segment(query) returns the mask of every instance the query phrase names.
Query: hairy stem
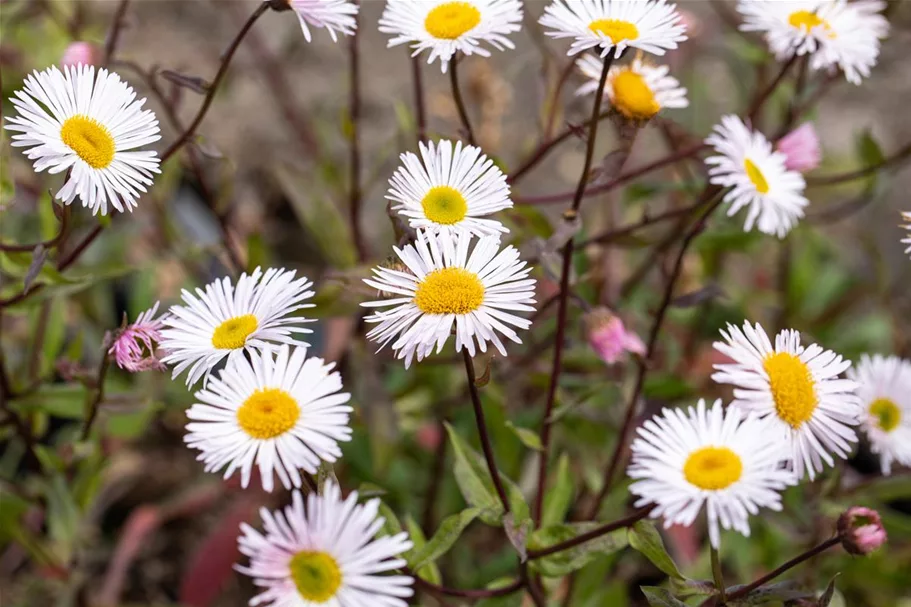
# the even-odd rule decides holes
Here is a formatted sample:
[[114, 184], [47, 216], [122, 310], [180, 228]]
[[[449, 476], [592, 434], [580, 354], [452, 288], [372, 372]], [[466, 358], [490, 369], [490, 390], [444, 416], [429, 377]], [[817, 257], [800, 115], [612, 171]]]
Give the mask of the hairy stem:
[[449, 63], [450, 75], [450, 80], [453, 96], [461, 122], [469, 144], [475, 145], [475, 138], [461, 93], [459, 85], [457, 72], [458, 56], [453, 56]]

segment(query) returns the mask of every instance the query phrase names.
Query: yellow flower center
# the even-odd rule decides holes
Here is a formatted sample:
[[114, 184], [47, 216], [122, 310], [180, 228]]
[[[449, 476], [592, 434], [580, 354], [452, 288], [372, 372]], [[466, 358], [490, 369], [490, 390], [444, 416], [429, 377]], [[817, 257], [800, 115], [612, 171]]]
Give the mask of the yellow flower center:
[[466, 314], [479, 308], [484, 300], [485, 289], [477, 275], [462, 268], [450, 267], [431, 272], [420, 282], [413, 300], [416, 306], [423, 312], [427, 314]]
[[792, 13], [789, 17], [788, 21], [791, 26], [804, 32], [809, 33], [814, 28], [822, 25], [826, 33], [829, 38], [835, 38], [836, 36], [829, 23], [814, 13], [806, 10], [800, 10]]
[[257, 439], [270, 439], [283, 434], [292, 428], [298, 421], [300, 414], [300, 409], [295, 399], [285, 391], [280, 389], [271, 388], [258, 390], [248, 397], [237, 411], [237, 421], [246, 434]]
[[748, 157], [744, 161], [744, 167], [748, 177], [755, 187], [758, 192], [764, 194], [769, 192], [769, 185], [761, 170]]
[[455, 40], [478, 25], [481, 20], [481, 12], [469, 2], [459, 1], [454, 1], [441, 4], [432, 9], [428, 14], [424, 23], [426, 31], [432, 36], [439, 39]]
[[726, 488], [740, 479], [743, 469], [741, 458], [729, 448], [723, 447], [704, 447], [691, 453], [684, 464], [684, 476], [689, 483], [705, 490], [718, 490]]
[[614, 45], [624, 40], [636, 40], [640, 34], [635, 24], [627, 21], [615, 19], [600, 19], [592, 22], [588, 27], [592, 32], [600, 34], [609, 38]]
[[451, 225], [459, 222], [465, 217], [467, 210], [467, 204], [460, 191], [448, 186], [435, 186], [424, 197], [421, 204], [427, 218], [438, 224]]
[[246, 338], [258, 328], [258, 322], [256, 316], [252, 314], [247, 314], [242, 316], [234, 317], [223, 322], [218, 326], [213, 334], [212, 341], [212, 345], [218, 349], [237, 349], [243, 347], [246, 343]]
[[643, 120], [651, 118], [660, 111], [661, 107], [642, 75], [625, 68], [614, 77], [612, 84], [614, 95], [613, 104], [626, 118]]
[[885, 398], [879, 398], [871, 403], [869, 410], [870, 414], [877, 419], [880, 429], [886, 432], [890, 432], [896, 428], [901, 421], [901, 411], [897, 405], [892, 400]]
[[303, 551], [294, 555], [289, 564], [291, 576], [299, 593], [305, 600], [317, 603], [324, 603], [333, 598], [341, 585], [342, 579], [341, 571], [336, 560], [325, 552]]
[[814, 381], [808, 367], [798, 357], [786, 352], [779, 352], [767, 356], [763, 363], [764, 369], [768, 375], [776, 410], [778, 417], [796, 429], [811, 418], [818, 404]]
[[115, 142], [108, 129], [95, 119], [82, 115], [74, 115], [66, 120], [61, 127], [61, 139], [69, 147], [84, 161], [95, 169], [102, 169], [110, 165], [114, 158], [115, 152]]

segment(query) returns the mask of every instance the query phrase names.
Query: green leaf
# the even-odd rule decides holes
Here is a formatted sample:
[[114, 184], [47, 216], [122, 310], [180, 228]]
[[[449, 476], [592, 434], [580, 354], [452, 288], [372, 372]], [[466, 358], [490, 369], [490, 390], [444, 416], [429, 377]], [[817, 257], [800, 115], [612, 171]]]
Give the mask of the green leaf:
[[829, 607], [835, 593], [835, 582], [839, 574], [836, 574], [830, 581], [826, 589], [817, 601], [817, 607]]
[[[407, 561], [415, 554], [424, 549], [427, 541], [422, 529], [412, 516], [408, 515], [405, 520], [405, 526], [413, 545], [412, 549], [405, 553], [404, 557]], [[415, 571], [416, 575], [421, 578], [436, 584], [442, 583], [442, 576], [439, 568], [436, 563], [428, 563], [427, 565]]]
[[48, 414], [67, 419], [82, 419], [84, 415], [85, 388], [80, 384], [62, 384], [46, 385], [34, 392], [16, 400], [16, 406], [26, 411], [40, 411]]
[[433, 562], [448, 551], [460, 536], [465, 528], [482, 513], [480, 508], [468, 508], [457, 514], [448, 517], [444, 519], [437, 531], [421, 550], [416, 551], [409, 559], [409, 564], [413, 569], [417, 570], [428, 564]]
[[384, 519], [383, 525], [378, 533], [381, 536], [394, 536], [402, 532], [403, 530], [402, 526], [396, 514], [386, 503], [381, 501], [379, 507], [379, 515], [383, 517]]
[[660, 570], [671, 577], [680, 580], [685, 579], [664, 546], [663, 541], [653, 522], [643, 520], [638, 522], [628, 530], [628, 537], [630, 546], [645, 556]]
[[863, 486], [863, 497], [869, 499], [873, 499], [885, 502], [900, 500], [907, 500], [911, 499], [911, 476], [906, 475], [904, 476], [896, 476], [885, 478], [879, 478], [867, 485]]
[[[601, 555], [611, 554], [627, 546], [627, 535], [625, 530], [621, 529], [601, 536], [577, 546], [531, 561], [531, 567], [546, 577], [562, 577], [583, 567]], [[599, 523], [591, 522], [560, 524], [540, 528], [532, 533], [528, 541], [529, 552], [543, 549], [556, 544], [570, 540], [581, 534], [598, 527]]]
[[542, 517], [542, 526], [547, 526], [562, 523], [571, 504], [574, 491], [568, 454], [562, 453], [557, 464], [557, 471], [553, 488], [545, 493]]
[[676, 598], [666, 588], [643, 586], [639, 587], [645, 596], [648, 603], [651, 607], [688, 607], [685, 603]]
[[[475, 604], [476, 607], [521, 607], [523, 603], [524, 592], [517, 591], [504, 596], [488, 598], [480, 601]], [[515, 578], [509, 577], [502, 577], [488, 584], [485, 589], [491, 590], [505, 587], [515, 583]]]
[[665, 401], [673, 401], [688, 398], [694, 394], [693, 388], [686, 380], [671, 373], [653, 373], [646, 380], [643, 389], [643, 394], [644, 398]]
[[[787, 581], [763, 586], [751, 592], [747, 596], [728, 603], [732, 606], [749, 607], [763, 605], [773, 602], [782, 602], [810, 598], [814, 598], [814, 593], [806, 591], [793, 581]], [[743, 587], [741, 584], [727, 589], [728, 594], [733, 593]]]
[[511, 421], [507, 421], [505, 424], [518, 438], [524, 445], [530, 449], [542, 452], [543, 448], [539, 435], [531, 429], [515, 426]]

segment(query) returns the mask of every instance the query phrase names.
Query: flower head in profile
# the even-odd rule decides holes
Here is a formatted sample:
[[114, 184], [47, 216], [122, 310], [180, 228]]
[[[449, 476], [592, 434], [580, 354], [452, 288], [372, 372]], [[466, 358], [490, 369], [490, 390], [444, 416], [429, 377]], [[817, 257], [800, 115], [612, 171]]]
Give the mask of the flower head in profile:
[[457, 142], [454, 147], [451, 141], [443, 140], [436, 147], [432, 142], [419, 144], [420, 158], [409, 151], [401, 155], [402, 166], [393, 174], [386, 198], [396, 203], [392, 208], [408, 219], [410, 227], [446, 235], [466, 231], [479, 236], [509, 232], [500, 222], [485, 217], [496, 212], [514, 206], [509, 197], [510, 190], [504, 174], [479, 148]]
[[285, 0], [290, 8], [295, 12], [299, 20], [306, 41], [311, 42], [310, 26], [318, 29], [325, 28], [334, 42], [338, 40], [338, 34], [351, 35], [355, 33], [357, 26], [356, 16], [359, 9], [358, 5], [348, 0]]
[[243, 352], [273, 346], [277, 344], [307, 345], [292, 335], [312, 332], [302, 326], [311, 321], [293, 313], [314, 306], [304, 301], [313, 296], [312, 283], [304, 277], [295, 278], [295, 271], [271, 268], [264, 273], [257, 267], [252, 274], [243, 273], [235, 286], [228, 277], [210, 283], [204, 290], [196, 289], [195, 295], [185, 290], [181, 292], [185, 306], [173, 305], [163, 322], [168, 327], [162, 331], [160, 346], [166, 354], [162, 362], [174, 366], [173, 378], [188, 370], [187, 384], [191, 385], [210, 373], [224, 359], [243, 358]]
[[18, 115], [8, 117], [5, 128], [18, 133], [12, 137], [12, 147], [26, 147], [25, 156], [34, 161], [34, 169], [39, 172], [48, 169], [51, 174], [70, 171], [66, 182], [56, 194], [57, 199], [69, 204], [78, 197], [84, 207], [90, 208], [94, 214], [108, 214], [109, 206], [119, 211], [132, 211], [141, 195], [152, 182], [152, 175], [159, 172], [159, 159], [155, 151], [138, 149], [160, 139], [158, 122], [152, 111], [142, 109], [146, 99], [137, 100], [135, 91], [115, 73], [84, 64], [76, 67], [66, 65], [62, 72], [55, 65], [42, 72], [35, 72], [26, 78], [24, 89], [17, 91], [11, 99]]
[[545, 12], [539, 21], [548, 36], [556, 39], [573, 38], [568, 54], [572, 55], [600, 47], [600, 56], [605, 57], [612, 51], [617, 58], [628, 48], [634, 48], [657, 55], [664, 55], [667, 50], [676, 49], [679, 42], [686, 40], [685, 27], [675, 5], [664, 0], [556, 0], [545, 8]]
[[600, 307], [593, 310], [585, 316], [586, 331], [589, 343], [600, 358], [607, 364], [615, 364], [628, 352], [642, 356], [646, 351], [645, 345], [635, 332], [627, 330], [622, 320], [606, 308]]
[[823, 468], [823, 464], [834, 465], [833, 455], [846, 459], [858, 437], [852, 427], [858, 425], [861, 412], [854, 394], [857, 384], [852, 380], [838, 377], [852, 365], [840, 356], [815, 344], [805, 347], [801, 345], [799, 331], [785, 330], [778, 334], [773, 345], [762, 327], [745, 322], [742, 330], [732, 325], [721, 331], [724, 341], [715, 343], [714, 347], [734, 362], [715, 365], [714, 381], [735, 386], [732, 405], [770, 420], [769, 440], [782, 441], [789, 446], [796, 476], [801, 479], [807, 474], [812, 481]]
[[156, 302], [154, 306], [138, 315], [134, 323], [127, 325], [118, 331], [115, 339], [108, 352], [112, 356], [118, 367], [132, 373], [150, 370], [164, 371], [166, 367], [155, 354], [156, 346], [161, 340], [160, 332], [163, 327], [162, 318], [155, 319], [160, 302]]
[[760, 508], [781, 509], [780, 491], [796, 482], [794, 475], [780, 465], [788, 454], [782, 443], [776, 440], [768, 422], [734, 408], [724, 410], [719, 399], [709, 409], [701, 399], [694, 409], [665, 409], [638, 429], [638, 435], [632, 444], [632, 461], [627, 474], [636, 481], [630, 486], [630, 492], [639, 497], [636, 507], [655, 504], [650, 516], [664, 519], [666, 528], [674, 524], [690, 526], [705, 506], [711, 544], [717, 548], [720, 541], [720, 527], [735, 530], [746, 536], [750, 535], [748, 514], [756, 515]]
[[379, 23], [379, 31], [394, 36], [388, 43], [389, 47], [408, 43], [413, 50], [413, 57], [429, 49], [428, 64], [439, 58], [444, 74], [448, 69], [449, 63], [457, 52], [467, 55], [476, 54], [488, 58], [491, 52], [483, 45], [488, 45], [500, 50], [511, 49], [515, 46], [508, 36], [520, 30], [523, 14], [522, 3], [518, 0], [424, 0], [417, 2], [410, 0], [388, 0]]
[[275, 351], [251, 352], [249, 358], [237, 357], [222, 370], [218, 378], [212, 378], [204, 389], [196, 393], [197, 402], [186, 412], [189, 419], [185, 441], [189, 447], [199, 450], [207, 473], [224, 469], [225, 479], [240, 469], [242, 487], [248, 487], [254, 465], [258, 467], [263, 488], [270, 492], [274, 485], [273, 475], [277, 475], [285, 488], [300, 487], [302, 482], [300, 470], [315, 474], [321, 461], [333, 463], [342, 455], [338, 443], [350, 440], [351, 430], [348, 423], [352, 407], [346, 405], [351, 395], [342, 392], [341, 377], [332, 364], [325, 364], [321, 358], [306, 358], [306, 348], [294, 348], [284, 345]]
[[407, 607], [406, 599], [413, 595], [413, 577], [386, 573], [405, 567], [406, 561], [400, 556], [414, 546], [404, 531], [393, 536], [375, 537], [385, 521], [378, 513], [380, 504], [377, 498], [358, 505], [358, 492], [352, 492], [343, 500], [338, 486], [329, 481], [320, 495], [310, 493], [305, 500], [297, 490], [292, 493], [292, 503], [282, 511], [260, 510], [264, 534], [245, 523], [241, 525], [242, 534], [238, 541], [240, 552], [249, 558], [249, 566], [234, 566], [240, 573], [250, 576], [263, 591], [250, 601], [250, 606], [279, 607], [308, 607], [318, 605], [338, 607]]
[[870, 508], [854, 506], [850, 508], [839, 517], [837, 525], [843, 548], [850, 554], [857, 556], [867, 555], [881, 547], [887, 540], [887, 535], [878, 512]]
[[777, 142], [775, 149], [785, 155], [785, 168], [789, 170], [804, 173], [814, 170], [820, 165], [822, 156], [821, 145], [817, 134], [812, 124], [808, 122], [791, 131]]
[[490, 341], [504, 357], [506, 352], [501, 336], [517, 343], [522, 343], [513, 327], [526, 330], [532, 323], [514, 312], [533, 312], [535, 279], [528, 278], [531, 269], [519, 259], [519, 253], [512, 245], [501, 250], [498, 236], [486, 236], [475, 240], [466, 230], [456, 236], [436, 235], [419, 229], [416, 242], [394, 250], [408, 271], [379, 267], [373, 269], [375, 277], [364, 280], [369, 285], [393, 297], [361, 304], [368, 307], [391, 308], [369, 315], [365, 321], [379, 325], [368, 333], [368, 338], [379, 342], [381, 348], [390, 342], [398, 358], [403, 358], [407, 369], [415, 357], [420, 361], [434, 351], [440, 352], [454, 330], [456, 352], [465, 347], [473, 357], [477, 347], [484, 353]]
[[888, 357], [863, 355], [859, 363], [848, 371], [848, 377], [858, 383], [857, 395], [864, 413], [861, 418], [861, 426], [869, 440], [872, 452], [879, 455], [883, 475], [891, 475], [892, 463], [896, 462], [904, 466], [911, 466], [911, 362], [892, 356]]
[[[606, 80], [604, 93], [614, 108], [629, 120], [644, 121], [649, 119], [665, 108], [684, 108], [688, 106], [687, 91], [680, 84], [678, 80], [669, 75], [669, 68], [665, 66], [651, 66], [637, 57], [629, 64], [611, 67]], [[576, 95], [595, 94], [597, 90], [602, 68], [602, 62], [592, 55], [584, 55], [577, 62], [577, 66], [589, 80], [577, 89]]]
[[771, 50], [779, 61], [786, 61], [795, 56], [809, 55], [809, 64], [812, 70], [834, 71], [837, 67], [844, 72], [848, 81], [859, 85], [863, 77], [867, 77], [878, 58], [882, 39], [888, 35], [889, 23], [881, 14], [887, 3], [877, 0], [787, 0], [741, 0], [736, 7], [745, 19], [740, 30], [762, 32]]
[[904, 249], [906, 254], [911, 254], [911, 212], [903, 212], [902, 215], [903, 219], [909, 223], [903, 227], [909, 231], [909, 236], [901, 241], [903, 244], [907, 244], [908, 248]]
[[714, 131], [706, 140], [707, 144], [713, 146], [717, 154], [706, 159], [711, 183], [730, 189], [724, 196], [724, 202], [729, 204], [728, 216], [732, 216], [745, 207], [749, 208], [743, 229], [750, 231], [755, 225], [762, 233], [784, 237], [804, 215], [804, 209], [809, 204], [803, 193], [806, 185], [801, 174], [786, 168], [786, 157], [783, 153], [774, 151], [771, 144], [762, 134], [747, 127], [738, 116], [729, 115], [723, 117], [720, 124], [714, 127]]

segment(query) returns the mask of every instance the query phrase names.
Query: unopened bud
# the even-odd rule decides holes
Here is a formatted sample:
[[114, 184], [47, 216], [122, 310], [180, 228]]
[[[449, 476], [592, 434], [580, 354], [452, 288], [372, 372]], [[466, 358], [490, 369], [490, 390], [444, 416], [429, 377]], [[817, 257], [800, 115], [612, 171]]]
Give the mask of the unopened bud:
[[876, 550], [886, 542], [887, 535], [879, 515], [875, 510], [864, 507], [852, 507], [839, 517], [837, 525], [838, 532], [841, 537], [842, 545], [849, 554], [856, 555], [866, 555]]

